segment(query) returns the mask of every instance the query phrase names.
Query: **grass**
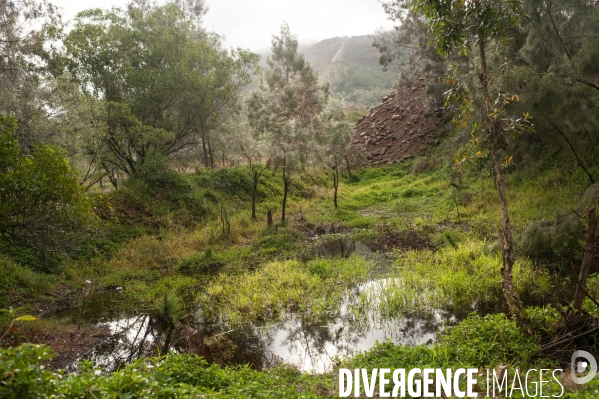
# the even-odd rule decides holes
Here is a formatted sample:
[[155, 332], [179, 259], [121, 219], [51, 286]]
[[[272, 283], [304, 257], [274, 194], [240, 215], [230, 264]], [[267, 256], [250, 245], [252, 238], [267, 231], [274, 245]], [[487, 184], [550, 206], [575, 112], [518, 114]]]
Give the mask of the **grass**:
[[[431, 251], [430, 249], [401, 251], [397, 256], [393, 270], [382, 290], [364, 298], [364, 301], [379, 302], [379, 313], [389, 316], [400, 313], [423, 312], [432, 314], [437, 308], [451, 311], [469, 309], [475, 303], [503, 302], [503, 296], [500, 284], [501, 255], [482, 241], [465, 241], [456, 248], [450, 245]], [[529, 297], [534, 296], [535, 292], [540, 292], [550, 286], [550, 276], [544, 271], [534, 267], [529, 261], [517, 262], [514, 268], [514, 279], [518, 293]]]
[[269, 262], [256, 271], [247, 272], [232, 276], [223, 274], [210, 283], [205, 289], [204, 295], [200, 297], [201, 306], [209, 317], [216, 318], [221, 315], [232, 327], [245, 323], [268, 320], [275, 320], [290, 313], [299, 313], [311, 320], [319, 320], [326, 316], [328, 311], [338, 306], [344, 289], [361, 281], [367, 276], [369, 266], [362, 258], [354, 257], [349, 259], [319, 259], [303, 263], [297, 260]]

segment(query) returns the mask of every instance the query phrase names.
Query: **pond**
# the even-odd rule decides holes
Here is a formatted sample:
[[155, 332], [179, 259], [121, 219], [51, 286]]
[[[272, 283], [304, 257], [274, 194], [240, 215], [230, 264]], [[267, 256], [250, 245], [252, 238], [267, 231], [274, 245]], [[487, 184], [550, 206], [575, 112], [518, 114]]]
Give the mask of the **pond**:
[[[209, 322], [202, 317], [200, 309], [185, 324], [177, 327], [169, 346], [172, 351], [179, 353], [190, 352], [203, 356], [208, 362], [223, 365], [248, 364], [255, 369], [263, 369], [283, 362], [294, 366], [303, 371], [323, 372], [332, 368], [337, 360], [371, 348], [377, 342], [388, 340], [397, 344], [418, 345], [433, 341], [438, 331], [463, 318], [467, 314], [455, 315], [439, 310], [426, 314], [407, 314], [383, 319], [377, 314], [376, 295], [390, 281], [385, 275], [392, 262], [387, 258], [370, 250], [364, 243], [343, 239], [336, 239], [316, 243], [310, 247], [306, 256], [327, 257], [348, 257], [354, 254], [365, 258], [374, 264], [372, 275], [367, 281], [348, 290], [344, 294], [339, 308], [327, 315], [326, 319], [319, 322], [307, 320], [298, 315], [290, 314], [281, 322], [265, 322], [261, 324], [249, 324], [237, 329], [231, 329], [223, 322]], [[87, 323], [105, 325], [110, 331], [110, 337], [83, 356], [105, 371], [112, 371], [142, 356], [153, 356], [163, 350], [169, 327], [149, 312], [123, 310], [119, 305], [120, 290], [89, 294], [82, 318]], [[81, 306], [60, 311], [57, 315], [68, 316], [76, 320], [80, 318]], [[356, 313], [357, 303], [365, 297], [371, 298], [371, 306]], [[76, 363], [69, 370], [76, 371]]]

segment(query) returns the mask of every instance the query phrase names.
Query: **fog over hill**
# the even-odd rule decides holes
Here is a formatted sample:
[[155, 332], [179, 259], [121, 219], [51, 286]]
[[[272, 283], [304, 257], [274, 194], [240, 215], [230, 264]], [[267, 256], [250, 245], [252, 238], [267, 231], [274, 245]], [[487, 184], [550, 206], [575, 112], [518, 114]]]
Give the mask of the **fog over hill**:
[[[392, 89], [397, 76], [394, 68], [390, 68], [387, 72], [383, 72], [378, 62], [378, 53], [376, 48], [372, 47], [372, 38], [368, 35], [347, 37], [336, 37], [323, 40], [314, 44], [300, 43], [300, 50], [322, 78], [330, 82], [332, 91], [342, 97], [349, 103], [359, 106], [369, 107], [380, 103], [381, 99]], [[267, 68], [266, 59], [270, 53], [270, 49], [258, 52], [263, 56], [260, 64], [263, 68]], [[256, 78], [251, 88], [257, 87], [258, 82]]]

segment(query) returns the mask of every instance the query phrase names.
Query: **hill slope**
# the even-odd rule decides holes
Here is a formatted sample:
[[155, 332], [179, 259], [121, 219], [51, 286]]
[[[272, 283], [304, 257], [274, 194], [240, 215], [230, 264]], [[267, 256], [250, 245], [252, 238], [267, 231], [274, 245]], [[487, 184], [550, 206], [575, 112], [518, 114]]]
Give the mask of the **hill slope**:
[[354, 138], [351, 143], [355, 150], [364, 154], [369, 165], [390, 165], [423, 154], [430, 147], [439, 144], [440, 140], [446, 133], [445, 127], [450, 118], [450, 113], [443, 108], [438, 108], [428, 112], [424, 102], [426, 86], [424, 78], [416, 78], [412, 87], [404, 91], [398, 95], [394, 92], [383, 98], [383, 102], [360, 119], [356, 125]]
[[[371, 44], [372, 40], [368, 35], [349, 37], [337, 37], [323, 40], [315, 44], [305, 47], [300, 51], [321, 77], [330, 83], [332, 92], [339, 95], [350, 104], [357, 106], [365, 112], [368, 108], [378, 104], [381, 100], [393, 87], [397, 77], [393, 68], [385, 73], [378, 62], [378, 52]], [[259, 65], [263, 68], [267, 68], [266, 58], [270, 55], [270, 51], [261, 52], [262, 58]], [[259, 76], [256, 76], [247, 90], [253, 90], [258, 86]]]

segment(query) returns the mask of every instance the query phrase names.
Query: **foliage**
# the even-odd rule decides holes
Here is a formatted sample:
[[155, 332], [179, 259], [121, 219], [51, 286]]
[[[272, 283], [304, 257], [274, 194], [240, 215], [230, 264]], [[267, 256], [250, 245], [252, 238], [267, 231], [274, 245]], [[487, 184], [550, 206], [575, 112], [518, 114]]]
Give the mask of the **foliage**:
[[377, 344], [374, 348], [343, 363], [342, 367], [355, 368], [383, 368], [392, 365], [400, 365], [404, 369], [421, 368], [431, 368], [494, 367], [502, 365], [509, 365], [523, 369], [531, 368], [541, 364], [546, 366], [547, 361], [539, 360], [540, 348], [534, 337], [530, 337], [522, 333], [514, 321], [510, 320], [503, 314], [481, 316], [473, 312], [461, 323], [444, 334], [440, 334], [438, 342], [431, 345], [425, 345], [412, 347], [395, 345], [389, 342]]
[[596, 149], [599, 138], [597, 126], [599, 122], [595, 110], [599, 103], [599, 86], [596, 80], [599, 55], [597, 18], [599, 14], [599, 5], [595, 2], [525, 0], [523, 4], [527, 16], [518, 31], [517, 40], [512, 43], [505, 55], [512, 73], [505, 76], [505, 84], [520, 96], [519, 110], [526, 110], [535, 114], [535, 123], [540, 134], [527, 139], [525, 148], [536, 142], [545, 146], [557, 144], [570, 153], [570, 159], [577, 162], [579, 167], [585, 169], [591, 183], [599, 177]]
[[[436, 309], [443, 309], [457, 311], [470, 308], [472, 304], [476, 304], [484, 309], [485, 305], [501, 301], [500, 270], [501, 258], [497, 252], [489, 251], [482, 242], [462, 242], [458, 247], [448, 246], [437, 249], [434, 253], [429, 250], [406, 250], [396, 262], [395, 271], [380, 292], [371, 293], [371, 297], [364, 298], [365, 301], [380, 300], [380, 314], [391, 315], [399, 312], [416, 311], [431, 313]], [[550, 276], [541, 270], [535, 269], [528, 261], [515, 264], [516, 288], [517, 292], [531, 296], [540, 296], [540, 288], [549, 286]]]
[[27, 151], [41, 141], [49, 141], [52, 137], [45, 128], [51, 115], [51, 111], [45, 106], [45, 99], [52, 96], [52, 89], [40, 83], [46, 76], [47, 71], [43, 60], [47, 58], [47, 44], [48, 35], [60, 25], [60, 16], [53, 4], [45, 0], [26, 0], [16, 3], [9, 0], [1, 0], [0, 5], [0, 115], [9, 115], [18, 119], [15, 131], [16, 137], [22, 149]]
[[[102, 99], [105, 105], [103, 117], [108, 129], [99, 137], [100, 147], [87, 149], [109, 173], [116, 169], [128, 175], [132, 175], [148, 156], [156, 152], [170, 158], [202, 141], [206, 149], [209, 134], [221, 121], [223, 112], [235, 101], [241, 88], [250, 81], [248, 70], [256, 63], [256, 56], [244, 50], [227, 51], [221, 50], [217, 37], [197, 37], [195, 27], [182, 11], [174, 4], [147, 9], [133, 7], [128, 11], [117, 9], [105, 11], [99, 9], [84, 11], [77, 16], [73, 27], [64, 38], [64, 53], [56, 55], [58, 62], [70, 72], [83, 91]], [[210, 161], [205, 150], [204, 155], [206, 162]]]
[[[265, 264], [259, 270], [234, 276], [221, 275], [209, 284], [204, 295], [200, 300], [203, 308], [210, 317], [225, 316], [228, 324], [233, 326], [248, 322], [282, 317], [291, 312], [305, 315], [314, 320], [322, 318], [331, 307], [339, 301], [342, 288], [359, 281], [365, 277], [368, 267], [365, 261], [359, 258], [333, 260], [328, 258], [310, 261], [304, 264], [297, 261], [276, 261]], [[330, 287], [336, 287], [333, 291]]]
[[329, 85], [319, 83], [318, 75], [302, 55], [298, 53], [298, 38], [291, 34], [288, 26], [285, 22], [281, 27], [280, 36], [272, 36], [272, 56], [268, 58], [267, 63], [270, 69], [264, 73], [259, 89], [254, 91], [247, 100], [249, 125], [256, 130], [257, 135], [268, 142], [271, 154], [282, 171], [284, 191], [282, 205], [282, 223], [286, 222], [285, 214], [288, 194], [295, 173], [318, 159], [314, 137], [318, 121], [316, 117], [322, 112], [329, 99]]
[[398, 75], [396, 83], [399, 93], [412, 86], [416, 77], [422, 77], [427, 84], [426, 90], [427, 96], [426, 100], [430, 108], [439, 106], [443, 104], [443, 94], [448, 88], [445, 78], [447, 69], [447, 59], [438, 53], [436, 47], [431, 45], [432, 35], [428, 25], [416, 8], [412, 0], [387, 0], [382, 2], [383, 9], [388, 16], [396, 24], [394, 32], [383, 32], [374, 37], [373, 44], [379, 51], [379, 62], [385, 71], [397, 63]]
[[140, 225], [153, 228], [170, 224], [171, 219], [175, 222], [190, 227], [196, 224], [210, 215], [211, 207], [217, 201], [209, 197], [205, 191], [200, 189], [191, 176], [179, 173], [171, 169], [166, 159], [157, 155], [148, 158], [135, 174], [128, 179], [121, 189], [117, 190], [112, 196], [112, 201], [122, 223]]
[[22, 266], [0, 255], [0, 307], [4, 308], [17, 303], [23, 299], [36, 295], [44, 295], [48, 293], [53, 285], [58, 281], [58, 277], [48, 274], [35, 272], [29, 268]]
[[103, 375], [92, 368], [89, 362], [83, 362], [78, 373], [66, 375], [62, 373], [52, 372], [40, 367], [42, 363], [52, 357], [52, 352], [45, 346], [27, 344], [14, 348], [0, 349], [0, 373], [3, 377], [3, 383], [0, 387], [0, 396], [6, 398], [32, 399], [58, 397], [81, 397], [85, 398], [114, 397], [163, 397], [176, 398], [199, 397], [216, 395], [223, 398], [251, 397], [256, 398], [316, 398], [321, 396], [315, 393], [315, 387], [306, 392], [303, 380], [297, 371], [281, 368], [261, 372], [252, 370], [246, 366], [235, 368], [220, 368], [215, 365], [208, 366], [205, 360], [195, 355], [169, 355], [152, 359], [142, 359], [108, 375]]
[[0, 238], [12, 245], [29, 248], [37, 252], [39, 264], [31, 265], [39, 269], [49, 269], [52, 265], [50, 261], [51, 254], [65, 253], [73, 249], [91, 222], [90, 202], [79, 187], [77, 174], [72, 169], [62, 150], [43, 144], [36, 145], [29, 157], [22, 154], [14, 136], [15, 119], [0, 117], [0, 191]]

